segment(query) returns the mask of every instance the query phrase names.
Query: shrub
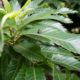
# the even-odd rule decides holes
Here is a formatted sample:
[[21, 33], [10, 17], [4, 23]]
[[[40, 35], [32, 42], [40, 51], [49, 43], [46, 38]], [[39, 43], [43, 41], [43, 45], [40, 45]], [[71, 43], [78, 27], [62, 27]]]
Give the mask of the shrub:
[[0, 80], [46, 80], [48, 77], [49, 76], [55, 80], [79, 80], [79, 77], [75, 74], [71, 74], [71, 70], [80, 72], [80, 57], [76, 55], [80, 55], [80, 35], [72, 34], [68, 33], [66, 29], [63, 27], [61, 23], [71, 23], [73, 22], [69, 19], [67, 14], [75, 13], [76, 11], [71, 10], [67, 8], [54, 9], [50, 8], [45, 8], [41, 5], [39, 4], [44, 0], [33, 0], [35, 1], [28, 0], [21, 9], [20, 6], [17, 0], [11, 0], [9, 4], [8, 0], [3, 0], [4, 8], [0, 8], [0, 55], [1, 53], [0, 62]]

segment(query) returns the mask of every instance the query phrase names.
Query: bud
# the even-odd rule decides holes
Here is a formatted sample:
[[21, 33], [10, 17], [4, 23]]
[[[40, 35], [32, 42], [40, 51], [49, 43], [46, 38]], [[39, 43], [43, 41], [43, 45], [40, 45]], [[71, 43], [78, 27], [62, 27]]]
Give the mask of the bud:
[[65, 7], [65, 3], [63, 1], [60, 5], [61, 7]]

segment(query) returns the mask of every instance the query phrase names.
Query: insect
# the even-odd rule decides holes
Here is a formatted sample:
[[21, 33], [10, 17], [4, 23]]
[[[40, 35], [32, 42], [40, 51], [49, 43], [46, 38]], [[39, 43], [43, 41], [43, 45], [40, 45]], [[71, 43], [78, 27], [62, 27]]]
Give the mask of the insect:
[[41, 34], [42, 32], [39, 28], [37, 32], [39, 34]]

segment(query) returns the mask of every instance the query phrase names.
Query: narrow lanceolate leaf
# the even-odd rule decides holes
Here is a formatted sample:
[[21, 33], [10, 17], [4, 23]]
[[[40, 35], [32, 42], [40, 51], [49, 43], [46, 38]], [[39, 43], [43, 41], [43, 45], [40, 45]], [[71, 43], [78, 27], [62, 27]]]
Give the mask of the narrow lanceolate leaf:
[[60, 15], [47, 15], [49, 16], [45, 16], [40, 19], [51, 19], [59, 21], [65, 23], [72, 23], [72, 21], [68, 18], [66, 18]]
[[[43, 21], [39, 21], [38, 24], [44, 27], [44, 26], [48, 26], [54, 28], [56, 28], [64, 32], [66, 31], [66, 30], [62, 24], [56, 21], [48, 20], [41, 20]], [[36, 24], [37, 26], [37, 23]], [[34, 27], [34, 26], [33, 25], [33, 27]]]
[[50, 46], [40, 45], [42, 54], [48, 56], [48, 57], [54, 54], [59, 54], [64, 56], [73, 57], [75, 56], [70, 52], [60, 47], [54, 45]]
[[24, 5], [20, 10], [20, 11], [24, 10], [27, 5], [31, 2], [31, 0], [27, 0], [27, 1]]
[[32, 66], [34, 67], [29, 67], [26, 69], [26, 73], [25, 80], [27, 79], [30, 80], [46, 80], [45, 75], [45, 73], [44, 73], [42, 68], [38, 67], [36, 67]]
[[15, 80], [25, 80], [25, 76], [26, 68], [26, 64], [22, 64], [21, 68], [20, 68], [18, 73], [17, 74], [15, 78]]
[[48, 59], [53, 62], [53, 63], [58, 64], [71, 70], [75, 70], [80, 71], [80, 67], [79, 69], [80, 65], [80, 61], [79, 61], [76, 59], [74, 57], [70, 52], [59, 47], [54, 46], [56, 47], [52, 46], [51, 47], [49, 46], [43, 46], [42, 44], [41, 49], [42, 53], [45, 58], [46, 56], [46, 59]]
[[38, 67], [33, 67], [35, 66], [30, 67], [32, 66], [27, 67], [26, 64], [23, 64], [18, 73], [16, 77], [15, 76], [15, 80], [46, 80], [45, 75], [42, 68]]
[[25, 10], [31, 8], [35, 8], [39, 7], [39, 4], [44, 0], [34, 0], [30, 2], [25, 8]]
[[77, 11], [76, 10], [72, 10], [68, 8], [61, 8], [57, 10], [57, 13], [62, 14], [68, 14], [71, 13], [69, 14], [73, 13], [77, 13]]
[[[28, 35], [29, 36], [30, 35], [30, 37], [33, 37], [34, 39], [37, 39], [37, 40], [43, 41], [42, 39], [44, 38], [46, 38], [52, 42], [56, 43], [57, 45], [62, 46], [64, 48], [75, 53], [77, 53], [80, 54], [80, 47], [79, 44], [80, 44], [80, 35], [71, 34], [66, 32], [63, 32], [56, 29], [54, 29], [50, 27], [37, 27], [27, 30], [26, 29], [22, 31], [21, 35]], [[37, 33], [39, 29], [42, 32], [39, 34]], [[36, 36], [35, 38], [34, 36]], [[38, 38], [37, 38], [38, 37]]]
[[3, 0], [3, 2], [5, 9], [8, 13], [11, 12], [11, 7], [9, 2], [7, 1], [9, 0]]
[[12, 58], [9, 63], [5, 72], [5, 75], [3, 76], [4, 80], [7, 80], [5, 79], [10, 80], [14, 80], [19, 68], [20, 64], [20, 58]]
[[6, 11], [2, 8], [0, 8], [0, 12], [3, 12], [1, 13], [6, 14]]
[[[17, 73], [21, 62], [20, 63], [21, 58], [19, 57], [12, 56], [12, 58], [9, 54], [8, 51], [4, 53], [3, 52], [1, 59], [1, 66], [0, 64], [1, 68], [2, 80], [14, 80], [15, 77]], [[8, 49], [8, 48], [7, 47], [7, 49]]]
[[6, 70], [7, 70], [9, 60], [10, 56], [11, 55], [9, 55], [5, 52], [4, 52], [1, 57], [0, 60], [0, 69], [1, 73], [0, 73], [2, 77], [3, 80], [4, 80]]
[[[20, 10], [20, 6], [18, 1], [16, 0], [11, 0], [11, 3], [10, 1], [12, 11], [19, 11]], [[15, 5], [14, 6], [14, 4], [15, 4]]]
[[44, 58], [41, 53], [39, 46], [36, 45], [32, 43], [26, 42], [21, 42], [21, 43], [16, 45], [13, 47], [15, 51], [19, 53], [27, 59], [28, 59], [33, 62], [36, 61], [38, 61], [39, 62], [44, 60]]
[[72, 74], [71, 76], [71, 80], [80, 80], [80, 79], [76, 74]]
[[58, 64], [67, 68], [70, 70], [75, 70], [80, 71], [80, 61], [79, 61], [76, 59], [72, 57], [60, 55], [61, 54], [53, 54], [52, 57], [49, 58], [53, 63]]
[[55, 67], [54, 68], [54, 73], [53, 80], [66, 80], [66, 75], [59, 70]]

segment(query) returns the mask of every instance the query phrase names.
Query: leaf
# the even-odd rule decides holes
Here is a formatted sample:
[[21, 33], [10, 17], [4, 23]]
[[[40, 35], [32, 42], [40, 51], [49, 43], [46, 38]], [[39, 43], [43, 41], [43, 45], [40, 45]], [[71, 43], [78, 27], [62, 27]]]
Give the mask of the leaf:
[[45, 75], [42, 69], [43, 68], [37, 67], [33, 67], [35, 66], [31, 67], [28, 67], [26, 72], [26, 76], [25, 79], [32, 80], [46, 80]]
[[[0, 13], [6, 14], [6, 11], [2, 8], [0, 8]], [[1, 15], [0, 14], [0, 16], [1, 16]]]
[[13, 47], [15, 51], [19, 53], [27, 59], [28, 59], [33, 62], [35, 62], [35, 61], [39, 62], [44, 60], [44, 58], [41, 54], [40, 47], [35, 44], [27, 42], [22, 42], [16, 45], [13, 46], [15, 47]]
[[[12, 11], [19, 11], [20, 9], [20, 5], [18, 1], [16, 0], [11, 0], [10, 2]], [[15, 5], [14, 6], [14, 4], [15, 4]]]
[[19, 63], [20, 59], [16, 58], [18, 59], [13, 58], [9, 63], [7, 69], [5, 73], [6, 73], [5, 78], [4, 76], [5, 80], [7, 79], [10, 80], [14, 80], [15, 77], [17, 73], [18, 69], [20, 65], [20, 61]]
[[3, 2], [5, 9], [7, 12], [7, 13], [11, 12], [11, 7], [9, 2], [7, 1], [9, 0], [3, 0]]
[[41, 67], [37, 67], [31, 66], [33, 67], [28, 67], [24, 64], [23, 64], [18, 73], [15, 79], [16, 80], [46, 80], [45, 75]]
[[79, 61], [73, 57], [75, 57], [73, 54], [66, 50], [59, 47], [53, 46], [43, 46], [42, 44], [41, 49], [41, 51], [43, 55], [46, 59], [50, 60], [49, 63], [51, 61], [56, 64], [58, 64], [69, 69], [70, 70], [75, 70], [80, 71], [79, 66], [80, 68], [80, 61]]
[[76, 10], [72, 10], [68, 8], [60, 8], [59, 10], [58, 8], [56, 12], [60, 14], [70, 14], [77, 13], [77, 11]]
[[75, 57], [72, 53], [60, 47], [54, 45], [50, 46], [44, 45], [40, 45], [42, 54], [47, 56], [48, 57], [54, 54], [58, 54], [69, 57]]
[[28, 4], [24, 10], [31, 8], [37, 8], [39, 5], [43, 0], [36, 0], [32, 1]]
[[4, 27], [13, 27], [13, 29], [16, 25], [16, 23], [15, 19], [7, 19], [5, 23], [4, 22]]
[[[36, 22], [36, 26], [39, 24], [40, 25], [44, 27], [44, 26], [48, 26], [51, 27], [56, 28], [64, 32], [66, 31], [66, 30], [62, 24], [56, 21], [48, 20], [42, 20], [44, 21], [39, 21], [38, 24]], [[34, 24], [35, 24], [35, 23], [34, 22]]]
[[[21, 64], [20, 65], [21, 61], [21, 58], [18, 56], [13, 55], [15, 56], [13, 56], [11, 52], [12, 51], [9, 51], [11, 48], [6, 47], [6, 51], [5, 49], [4, 51], [1, 58], [1, 66], [0, 64], [1, 68], [0, 67], [1, 71], [2, 80], [14, 80], [15, 77]], [[14, 52], [14, 51], [13, 50], [13, 52]]]
[[27, 5], [31, 2], [31, 0], [27, 0], [27, 1], [20, 10], [20, 11], [24, 10]]
[[[61, 15], [61, 16], [64, 16], [65, 13], [67, 15], [67, 14], [73, 14], [73, 13], [76, 13], [78, 11], [72, 10], [68, 8], [52, 9], [52, 8], [35, 8], [33, 10], [27, 13], [29, 15], [34, 13], [38, 13], [47, 9], [47, 10], [50, 10], [52, 12], [52, 15], [56, 14], [56, 15], [58, 15], [58, 16]], [[33, 8], [33, 7], [32, 7]], [[65, 10], [66, 9], [66, 10]], [[52, 11], [53, 11], [53, 12]]]
[[19, 71], [16, 76], [15, 79], [16, 80], [25, 80], [25, 77], [26, 67], [27, 69], [26, 64], [23, 63], [20, 69], [19, 70]]
[[5, 75], [3, 76], [4, 80], [8, 79], [9, 80], [14, 80], [19, 68], [20, 64], [20, 58], [12, 58], [9, 62], [7, 69], [5, 72]]
[[76, 74], [72, 74], [71, 76], [71, 80], [80, 80], [80, 79]]
[[68, 18], [66, 18], [60, 15], [61, 16], [57, 15], [47, 15], [49, 16], [45, 16], [40, 19], [51, 19], [59, 21], [65, 23], [72, 23], [72, 21]]
[[65, 74], [60, 71], [60, 70], [55, 67], [54, 68], [54, 74], [53, 79], [56, 80], [66, 80], [66, 78]]
[[0, 13], [0, 25], [1, 23], [2, 18], [4, 15], [1, 11]]
[[52, 57], [49, 58], [53, 63], [61, 65], [69, 69], [69, 70], [73, 70], [80, 71], [80, 67], [79, 69], [80, 65], [80, 61], [79, 61], [76, 59], [72, 57], [60, 55], [61, 54], [53, 54]]
[[10, 56], [8, 53], [4, 52], [1, 57], [0, 62], [0, 69], [1, 73], [0, 73], [3, 80], [4, 80], [4, 77], [6, 73], [5, 72], [8, 66], [8, 64]]
[[11, 19], [16, 17], [19, 13], [15, 11], [10, 13], [9, 13], [5, 15], [2, 19], [1, 24], [2, 28], [4, 25], [4, 24], [8, 18]]
[[[43, 40], [42, 39], [48, 39], [48, 42], [52, 41], [51, 42], [53, 42], [56, 43], [57, 45], [61, 46], [66, 49], [75, 53], [77, 53], [80, 54], [80, 46], [79, 45], [80, 44], [80, 36], [75, 34], [71, 34], [66, 32], [63, 32], [56, 29], [54, 29], [50, 27], [36, 27], [32, 29], [26, 30], [26, 29], [22, 31], [21, 35], [27, 35], [27, 36], [33, 37], [33, 38], [43, 42]], [[39, 34], [37, 32], [40, 29], [41, 30], [41, 34]], [[34, 37], [34, 36], [36, 36]], [[49, 40], [50, 40], [50, 41]]]

